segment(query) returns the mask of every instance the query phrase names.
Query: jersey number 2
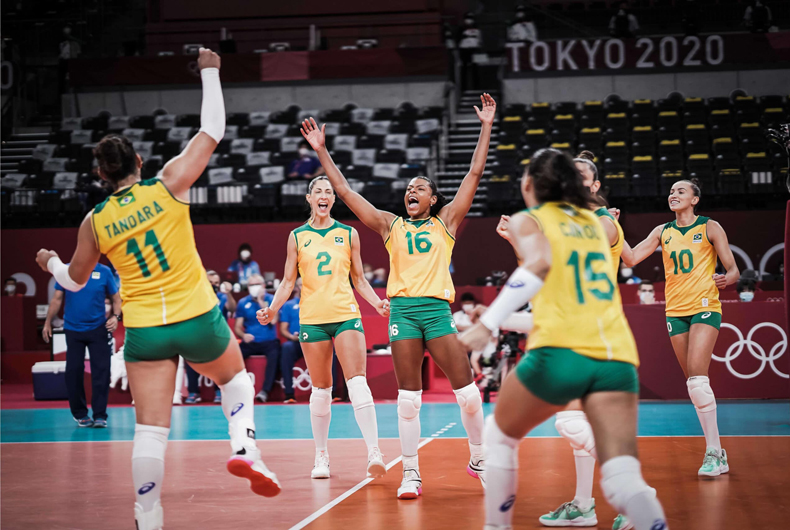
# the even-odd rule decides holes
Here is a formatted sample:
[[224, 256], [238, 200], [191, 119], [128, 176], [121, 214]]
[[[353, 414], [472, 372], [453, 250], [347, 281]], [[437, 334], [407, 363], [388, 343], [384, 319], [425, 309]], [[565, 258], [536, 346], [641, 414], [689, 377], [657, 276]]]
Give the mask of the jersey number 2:
[[[144, 246], [152, 246], [163, 272], [168, 271], [170, 267], [162, 249], [154, 230], [150, 230], [145, 233]], [[127, 241], [127, 255], [132, 254], [135, 258], [143, 276], [144, 277], [150, 277], [151, 273], [141, 251], [136, 239], [132, 238]]]
[[325, 267], [327, 267], [331, 261], [331, 255], [327, 252], [324, 251], [317, 254], [317, 258], [321, 260], [318, 264], [318, 276], [332, 275], [332, 270], [325, 270]]
[[[596, 252], [589, 252], [584, 260], [584, 274], [586, 282], [591, 282], [606, 281], [606, 291], [602, 291], [597, 288], [590, 288], [586, 290], [599, 300], [612, 300], [615, 287], [612, 281], [606, 273], [600, 272], [594, 272], [592, 266], [594, 261], [606, 261], [605, 257], [602, 253]], [[574, 275], [577, 298], [579, 304], [585, 304], [585, 297], [582, 289], [580, 256], [578, 252], [574, 250], [566, 264], [574, 268]]]

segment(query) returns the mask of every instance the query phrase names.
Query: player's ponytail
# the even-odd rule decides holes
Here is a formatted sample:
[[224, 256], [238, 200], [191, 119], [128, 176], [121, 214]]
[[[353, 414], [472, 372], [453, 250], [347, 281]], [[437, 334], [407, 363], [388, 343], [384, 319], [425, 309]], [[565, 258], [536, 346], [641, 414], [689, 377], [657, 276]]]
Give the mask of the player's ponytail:
[[593, 181], [599, 181], [599, 176], [597, 167], [595, 163], [595, 155], [591, 151], [587, 150], [582, 150], [573, 161], [576, 162], [586, 164], [590, 169], [593, 175]]
[[121, 135], [112, 134], [106, 136], [94, 147], [93, 152], [103, 176], [115, 186], [121, 181], [133, 174], [137, 171], [137, 154], [131, 141], [126, 137]]
[[432, 196], [436, 196], [437, 199], [435, 203], [431, 206], [430, 211], [430, 216], [437, 216], [441, 210], [448, 202], [446, 198], [438, 189], [436, 183], [426, 176], [419, 176], [415, 178], [421, 179], [425, 181], [429, 184], [432, 194]]
[[555, 149], [541, 149], [533, 155], [527, 170], [529, 175], [533, 180], [536, 197], [539, 202], [565, 202], [581, 208], [588, 208], [593, 199], [588, 188], [584, 186], [582, 178], [572, 159], [567, 155]]

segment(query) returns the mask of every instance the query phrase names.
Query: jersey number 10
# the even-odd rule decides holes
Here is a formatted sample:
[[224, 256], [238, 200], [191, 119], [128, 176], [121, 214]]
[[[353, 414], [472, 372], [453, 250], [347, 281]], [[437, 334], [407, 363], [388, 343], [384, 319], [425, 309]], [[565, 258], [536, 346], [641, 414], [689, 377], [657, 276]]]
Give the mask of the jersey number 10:
[[[674, 264], [674, 269], [673, 274], [678, 275], [678, 268], [680, 268], [681, 272], [685, 274], [691, 272], [694, 265], [693, 260], [693, 256], [692, 252], [688, 249], [684, 249], [678, 255], [676, 251], [671, 252], [670, 257]], [[684, 258], [687, 258], [687, 264], [684, 264]]]
[[[144, 242], [144, 246], [152, 246], [163, 272], [168, 271], [170, 267], [158, 240], [154, 230], [149, 230], [145, 233]], [[127, 255], [132, 254], [135, 258], [143, 276], [144, 277], [150, 277], [151, 273], [140, 248], [135, 238], [130, 238], [127, 242]]]
[[[584, 259], [584, 276], [586, 282], [605, 282], [606, 290], [602, 291], [597, 288], [588, 288], [587, 292], [591, 294], [595, 299], [610, 301], [613, 297], [615, 287], [612, 281], [606, 273], [593, 271], [593, 263], [597, 261], [607, 262], [605, 256], [599, 252], [589, 252]], [[585, 295], [582, 288], [581, 269], [581, 258], [579, 252], [574, 249], [566, 265], [573, 266], [576, 293], [579, 304], [585, 304]]]

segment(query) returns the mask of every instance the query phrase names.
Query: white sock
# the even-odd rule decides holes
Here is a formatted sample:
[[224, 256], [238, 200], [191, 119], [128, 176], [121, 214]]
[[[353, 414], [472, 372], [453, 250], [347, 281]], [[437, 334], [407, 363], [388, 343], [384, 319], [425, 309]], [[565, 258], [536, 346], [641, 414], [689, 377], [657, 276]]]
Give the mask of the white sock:
[[484, 443], [484, 451], [486, 458], [486, 486], [485, 493], [486, 525], [492, 525], [508, 527], [512, 524], [513, 511], [518, 482], [518, 448], [520, 440], [508, 436], [502, 432], [492, 413], [485, 422]]
[[483, 455], [476, 455], [473, 446], [481, 448], [482, 442], [484, 423], [484, 415], [482, 409], [482, 399], [480, 395], [480, 391], [475, 383], [470, 383], [469, 385], [453, 391], [461, 410], [461, 417], [463, 425], [467, 433], [473, 457]]
[[151, 511], [156, 502], [160, 500], [162, 484], [164, 476], [164, 460], [170, 428], [136, 424], [133, 446], [132, 465], [132, 470], [136, 499], [136, 503], [140, 505], [144, 512]]
[[355, 417], [368, 449], [378, 446], [378, 437], [376, 412], [373, 397], [365, 376], [356, 376], [346, 381], [350, 399], [354, 410]]
[[668, 530], [664, 512], [654, 490], [646, 484], [641, 474], [641, 466], [638, 460], [632, 456], [619, 456], [609, 460], [601, 466], [601, 486], [608, 501], [614, 508], [625, 514], [634, 525], [636, 530], [651, 530], [655, 529]]
[[317, 451], [326, 451], [331, 417], [332, 388], [325, 389], [313, 387], [310, 398], [311, 425], [316, 448]]
[[721, 445], [717, 421], [716, 403], [715, 396], [710, 386], [708, 377], [704, 376], [694, 376], [687, 379], [687, 387], [691, 400], [695, 407], [705, 438], [707, 447], [712, 447], [721, 453]]
[[258, 449], [255, 443], [254, 405], [254, 388], [246, 370], [242, 370], [227, 383], [223, 385], [218, 385], [221, 391], [221, 397], [222, 409], [229, 423], [229, 432], [233, 453], [237, 452], [246, 447]]
[[574, 451], [576, 474], [576, 490], [574, 500], [579, 507], [584, 511], [589, 510], [592, 503], [592, 494], [594, 477], [595, 459], [589, 453], [585, 455], [578, 454]]
[[404, 460], [404, 470], [406, 467], [406, 457], [416, 457], [418, 450], [419, 441], [421, 432], [419, 413], [421, 406], [421, 397], [422, 391], [412, 391], [399, 389], [398, 393], [398, 424], [399, 434]]

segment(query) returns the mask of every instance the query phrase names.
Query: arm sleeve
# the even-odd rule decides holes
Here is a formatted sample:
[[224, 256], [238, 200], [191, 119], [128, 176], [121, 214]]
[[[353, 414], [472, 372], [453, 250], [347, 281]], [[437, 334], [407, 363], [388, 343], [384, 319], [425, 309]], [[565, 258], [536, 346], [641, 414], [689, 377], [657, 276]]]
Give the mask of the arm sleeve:
[[200, 131], [208, 135], [218, 143], [222, 140], [225, 130], [225, 109], [223, 96], [219, 76], [219, 70], [216, 68], [203, 68], [200, 73], [202, 81], [203, 90], [203, 94], [201, 110], [201, 124]]

